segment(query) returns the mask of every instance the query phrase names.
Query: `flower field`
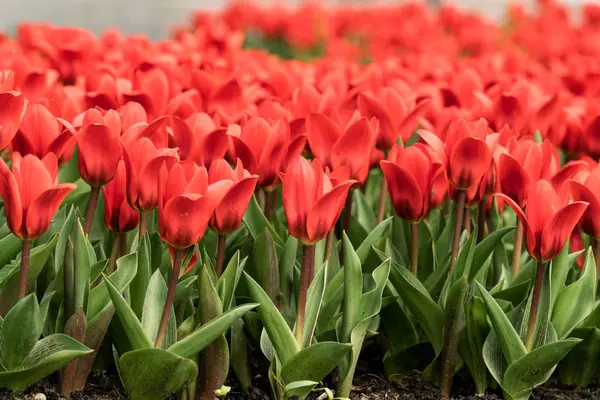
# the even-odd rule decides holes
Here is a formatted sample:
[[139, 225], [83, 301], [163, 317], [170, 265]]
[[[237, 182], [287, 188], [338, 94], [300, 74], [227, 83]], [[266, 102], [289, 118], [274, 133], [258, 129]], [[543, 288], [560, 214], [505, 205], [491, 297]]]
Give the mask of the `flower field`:
[[[171, 39], [151, 43], [144, 35], [126, 36], [113, 29], [98, 36], [84, 29], [37, 23], [21, 23], [14, 37], [0, 34], [0, 363], [0, 395], [22, 397], [44, 382], [66, 398], [78, 396], [98, 374], [114, 377], [118, 390], [132, 400], [255, 399], [449, 399], [459, 395], [526, 400], [548, 385], [560, 387], [565, 399], [597, 391], [600, 372], [600, 164], [600, 6], [584, 6], [582, 21], [572, 21], [564, 8], [553, 0], [540, 0], [534, 13], [512, 5], [501, 25], [446, 5], [434, 10], [422, 4], [355, 7], [306, 4], [296, 8], [234, 3], [217, 14], [198, 12], [186, 26], [174, 27]], [[356, 380], [366, 374], [374, 375], [388, 388], [385, 396], [363, 390]], [[406, 389], [405, 381], [416, 379], [427, 387], [426, 394]]]

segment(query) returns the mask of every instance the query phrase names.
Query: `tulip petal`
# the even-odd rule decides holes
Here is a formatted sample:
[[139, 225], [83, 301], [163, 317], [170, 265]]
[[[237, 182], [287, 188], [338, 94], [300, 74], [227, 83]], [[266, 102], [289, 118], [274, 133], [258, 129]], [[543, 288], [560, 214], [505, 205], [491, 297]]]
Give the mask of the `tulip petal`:
[[232, 186], [216, 208], [215, 211], [216, 227], [221, 234], [226, 234], [231, 232], [239, 227], [253, 194], [258, 180], [258, 176], [251, 176], [240, 181]]
[[418, 125], [418, 118], [424, 114], [427, 110], [430, 103], [430, 99], [424, 99], [417, 104], [403, 120], [396, 132], [405, 144], [412, 136], [416, 129]]
[[573, 230], [588, 207], [588, 203], [582, 202], [574, 202], [559, 210], [545, 225], [542, 232], [540, 249], [542, 261], [549, 261], [559, 254], [570, 236]]
[[368, 122], [366, 118], [362, 118], [357, 121], [348, 127], [331, 149], [331, 159], [332, 167], [336, 169], [343, 165], [348, 165], [351, 169], [351, 177], [363, 182], [366, 176], [358, 176], [359, 171], [366, 171], [364, 166], [368, 166], [370, 162], [370, 149], [374, 146], [375, 138]]
[[48, 228], [50, 223], [64, 199], [70, 192], [76, 188], [76, 184], [67, 183], [65, 184], [60, 184], [52, 188], [45, 191], [33, 201], [27, 212], [26, 221], [26, 237], [30, 239], [35, 239], [45, 232]]
[[0, 194], [3, 200], [7, 219], [7, 223], [12, 232], [17, 236], [22, 237], [21, 227], [23, 215], [22, 214], [22, 204], [16, 179], [4, 161], [0, 158]]
[[593, 237], [600, 237], [600, 199], [598, 199], [592, 190], [587, 186], [575, 181], [570, 181], [570, 193], [574, 200], [577, 201], [589, 203], [589, 205], [581, 219], [581, 229], [587, 234]]
[[343, 182], [321, 197], [313, 204], [308, 214], [306, 222], [306, 230], [309, 239], [313, 244], [326, 237], [329, 232], [334, 226], [340, 215], [344, 206], [348, 194], [349, 188], [357, 181], [352, 180]]
[[22, 119], [27, 103], [24, 95], [18, 92], [12, 91], [0, 93], [0, 149], [5, 149], [10, 143], [16, 134]]
[[501, 193], [498, 193], [493, 196], [501, 199], [512, 208], [521, 222], [524, 228], [525, 237], [527, 250], [532, 257], [537, 258], [539, 257], [538, 251], [539, 244], [534, 231], [532, 229], [523, 211], [519, 205], [513, 200], [509, 197]]
[[92, 186], [101, 187], [110, 181], [114, 176], [119, 161], [121, 157], [121, 146], [117, 138], [106, 125], [96, 124], [92, 124], [84, 127], [80, 132], [77, 138], [79, 149], [79, 157], [80, 175], [86, 182]]
[[419, 184], [411, 174], [403, 168], [389, 161], [381, 161], [380, 165], [388, 184], [388, 189], [397, 215], [401, 218], [408, 221], [415, 221], [420, 219], [423, 215], [424, 195]]
[[333, 122], [329, 117], [319, 113], [313, 113], [306, 118], [305, 125], [306, 132], [310, 148], [313, 154], [321, 160], [326, 165], [330, 165], [330, 156], [335, 143], [342, 134], [340, 127]]
[[500, 186], [500, 191], [512, 199], [521, 207], [525, 206], [527, 198], [529, 183], [529, 177], [527, 173], [515, 158], [507, 154], [502, 154], [500, 157], [498, 167], [498, 179]]
[[[165, 165], [167, 169], [171, 169], [177, 161], [176, 156], [167, 155], [163, 156], [159, 156], [149, 161], [140, 171], [137, 178], [137, 186], [135, 186], [130, 189], [130, 185], [128, 182], [128, 191], [132, 192], [132, 199], [136, 197], [137, 204], [142, 211], [150, 211], [158, 207], [158, 178], [161, 167]], [[136, 188], [138, 193], [133, 193], [133, 192]]]
[[419, 136], [430, 146], [439, 160], [442, 164], [446, 164], [446, 158], [447, 160], [445, 146], [442, 140], [436, 135], [432, 132], [422, 129], [418, 131]]
[[481, 179], [488, 170], [491, 162], [491, 155], [488, 147], [486, 143], [472, 137], [465, 137], [457, 142], [453, 147], [448, 162], [450, 174], [450, 179], [455, 186], [460, 189], [467, 190], [480, 183]]
[[301, 156], [297, 156], [288, 166], [282, 185], [282, 196], [284, 208], [288, 223], [290, 234], [297, 238], [303, 239], [307, 239], [306, 223], [310, 209], [317, 198], [317, 194], [319, 182], [310, 163]]
[[176, 248], [181, 249], [189, 247], [198, 242], [203, 235], [213, 211], [210, 200], [207, 197], [196, 194], [182, 194], [169, 199], [166, 203], [161, 213], [160, 224], [160, 233], [163, 240]]
[[21, 158], [18, 153], [13, 153], [13, 174], [18, 185], [23, 209], [27, 210], [32, 203], [36, 199], [45, 191], [51, 188], [54, 183], [54, 179], [50, 172], [42, 161], [33, 155], [27, 155]]

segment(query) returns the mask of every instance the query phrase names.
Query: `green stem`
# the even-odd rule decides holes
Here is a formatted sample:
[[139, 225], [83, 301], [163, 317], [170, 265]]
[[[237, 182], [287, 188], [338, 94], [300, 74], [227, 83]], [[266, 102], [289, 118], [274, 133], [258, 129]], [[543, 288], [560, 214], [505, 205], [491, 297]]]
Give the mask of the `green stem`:
[[331, 255], [333, 244], [335, 234], [333, 228], [328, 234], [326, 238], [325, 252], [324, 255], [324, 261], [329, 261]]
[[21, 263], [20, 275], [20, 279], [18, 299], [20, 300], [24, 298], [27, 290], [27, 282], [29, 265], [30, 257], [31, 244], [31, 240], [25, 238], [22, 242]]
[[514, 280], [520, 271], [520, 262], [522, 250], [522, 246], [524, 231], [524, 227], [520, 219], [517, 219], [517, 223], [515, 233], [514, 246], [513, 250], [512, 269], [512, 279]]
[[458, 255], [459, 248], [465, 209], [466, 193], [464, 190], [459, 191], [458, 196], [456, 203], [456, 218], [453, 239], [452, 249], [449, 270], [451, 272], [453, 271], [455, 262]]
[[106, 269], [108, 275], [112, 274], [116, 268], [116, 263], [121, 253], [122, 241], [124, 237], [124, 233], [119, 232], [115, 232], [114, 234], [112, 246], [111, 253], [108, 264]]
[[139, 242], [140, 244], [142, 240], [147, 231], [147, 213], [143, 212], [140, 212], [140, 221], [138, 235], [139, 233]]
[[298, 343], [302, 348], [304, 337], [303, 333], [305, 318], [305, 310], [307, 298], [307, 292], [314, 275], [315, 251], [315, 245], [303, 245], [301, 266], [300, 283], [296, 322], [296, 327], [295, 336]]
[[387, 199], [388, 193], [387, 181], [384, 176], [382, 180], [380, 192], [379, 202], [378, 209], [377, 218], [377, 222], [378, 224], [382, 222], [384, 218]]
[[531, 351], [533, 344], [538, 310], [542, 287], [544, 279], [545, 269], [545, 263], [540, 261], [537, 265], [532, 301], [531, 306], [525, 343], [527, 351]]
[[471, 233], [471, 208], [469, 207], [465, 207], [464, 214], [464, 228], [469, 236]]
[[484, 239], [485, 235], [486, 226], [486, 222], [487, 206], [485, 198], [479, 205], [478, 215], [477, 230], [477, 243], [481, 242]]
[[277, 190], [266, 190], [265, 188], [264, 192], [265, 198], [265, 202], [264, 213], [267, 220], [270, 221], [277, 203]]
[[419, 249], [419, 222], [411, 223], [411, 255], [410, 253], [411, 259], [411, 271], [413, 275], [417, 276], [418, 265]]
[[215, 268], [217, 277], [219, 277], [222, 275], [225, 258], [226, 242], [226, 235], [222, 234], [219, 234], [218, 237], [217, 251], [216, 262]]
[[155, 348], [162, 348], [162, 346], [166, 332], [169, 316], [173, 305], [177, 284], [179, 278], [183, 257], [185, 253], [185, 249], [177, 249], [175, 253], [171, 277], [169, 282], [167, 295], [155, 343]]
[[90, 193], [87, 207], [85, 215], [84, 228], [84, 232], [87, 236], [91, 229], [96, 208], [97, 208], [98, 200], [100, 191], [100, 187], [92, 187]]

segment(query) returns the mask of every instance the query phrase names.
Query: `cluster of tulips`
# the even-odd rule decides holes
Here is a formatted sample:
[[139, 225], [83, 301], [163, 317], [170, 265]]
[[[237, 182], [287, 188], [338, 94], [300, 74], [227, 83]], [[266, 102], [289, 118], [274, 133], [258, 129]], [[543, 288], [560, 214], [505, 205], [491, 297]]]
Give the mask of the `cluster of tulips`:
[[[177, 27], [172, 39], [157, 42], [108, 30], [99, 37], [85, 30], [41, 24], [20, 24], [16, 38], [0, 36], [0, 190], [4, 212], [0, 231], [0, 385], [19, 393], [55, 372], [63, 395], [83, 389], [93, 369], [115, 372], [131, 399], [213, 399], [227, 396], [226, 378], [235, 379], [245, 394], [254, 385], [250, 356], [267, 365], [272, 398], [307, 397], [322, 391], [330, 398], [348, 398], [362, 348], [380, 346], [385, 377], [396, 381], [416, 369], [440, 387], [442, 398], [449, 398], [455, 373], [468, 377], [477, 393], [501, 392], [505, 399], [524, 400], [555, 373], [564, 384], [585, 387], [600, 370], [600, 309], [596, 298], [600, 239], [600, 113], [597, 61], [600, 9], [586, 6], [582, 24], [571, 23], [563, 8], [551, 1], [541, 1], [536, 15], [513, 6], [506, 28], [446, 6], [435, 12], [422, 5], [326, 9], [312, 4], [293, 10], [234, 4], [218, 15], [197, 13], [192, 27]], [[252, 40], [264, 48], [284, 44], [282, 55], [249, 48]]]

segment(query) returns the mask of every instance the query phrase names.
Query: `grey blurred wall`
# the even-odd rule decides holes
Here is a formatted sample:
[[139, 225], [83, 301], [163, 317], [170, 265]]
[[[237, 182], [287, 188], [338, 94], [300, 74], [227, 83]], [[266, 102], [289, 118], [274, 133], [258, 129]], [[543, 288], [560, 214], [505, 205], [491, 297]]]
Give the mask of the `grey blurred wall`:
[[[193, 10], [203, 9], [218, 10], [226, 4], [226, 0], [0, 0], [0, 30], [11, 31], [20, 21], [49, 21], [57, 24], [82, 26], [92, 30], [97, 33], [111, 27], [117, 27], [125, 33], [147, 33], [153, 40], [168, 37], [170, 26], [186, 22]], [[510, 0], [455, 0], [454, 3], [467, 9], [476, 10], [494, 19], [502, 18], [504, 11]], [[574, 0], [562, 0], [576, 12], [579, 4], [590, 1]], [[524, 0], [521, 2], [531, 7], [533, 0]], [[366, 4], [370, 0], [361, 0], [357, 4]], [[282, 0], [287, 3], [294, 3], [294, 1]], [[600, 0], [591, 0], [596, 2]]]

